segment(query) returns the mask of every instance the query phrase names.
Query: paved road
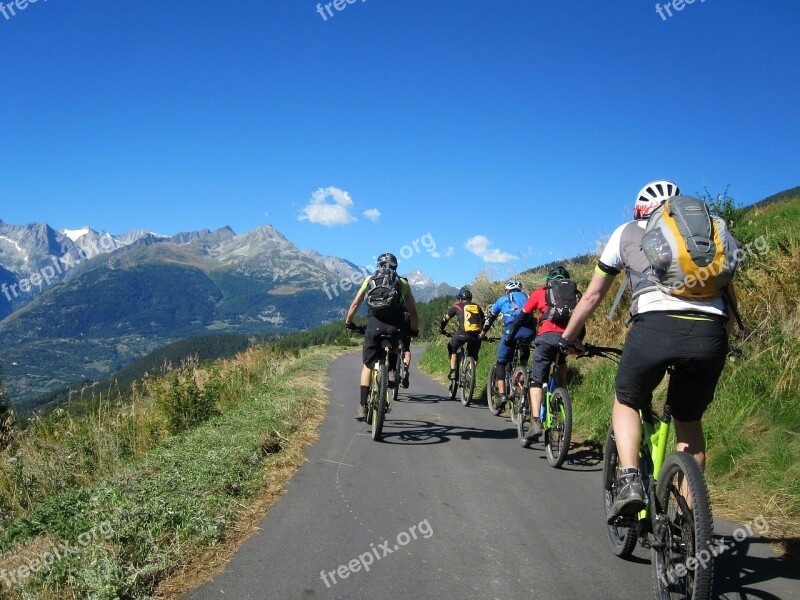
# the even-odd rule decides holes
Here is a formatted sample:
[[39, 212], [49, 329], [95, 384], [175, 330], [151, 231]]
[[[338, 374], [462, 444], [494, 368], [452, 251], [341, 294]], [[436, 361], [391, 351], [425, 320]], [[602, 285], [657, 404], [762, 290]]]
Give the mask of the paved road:
[[[385, 426], [385, 442], [373, 443], [366, 425], [353, 421], [359, 355], [353, 354], [338, 359], [331, 368], [330, 403], [319, 441], [307, 452], [309, 461], [296, 473], [285, 494], [261, 523], [261, 531], [246, 542], [224, 573], [186, 597], [190, 600], [229, 598], [244, 599], [469, 599], [639, 599], [652, 597], [650, 566], [647, 553], [633, 561], [618, 560], [608, 549], [601, 515], [600, 484], [602, 464], [595, 452], [575, 452], [562, 470], [549, 468], [540, 445], [526, 451], [517, 444], [515, 427], [506, 419], [491, 416], [484, 406], [465, 407], [446, 398], [446, 388], [414, 370], [410, 389], [401, 394]], [[732, 523], [717, 523], [717, 531], [735, 546], [718, 560], [717, 598], [800, 599], [797, 566], [772, 556], [763, 538], [735, 543]]]

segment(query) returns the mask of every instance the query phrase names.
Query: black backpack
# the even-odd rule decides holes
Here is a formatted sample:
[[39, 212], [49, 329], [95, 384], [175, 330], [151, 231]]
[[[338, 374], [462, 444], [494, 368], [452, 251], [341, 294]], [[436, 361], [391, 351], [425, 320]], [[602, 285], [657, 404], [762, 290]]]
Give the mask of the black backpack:
[[555, 279], [547, 281], [545, 288], [545, 297], [547, 306], [547, 310], [542, 314], [539, 320], [541, 322], [548, 320], [560, 327], [565, 327], [568, 323], [571, 316], [581, 296], [577, 288], [577, 284], [573, 281], [569, 279]]
[[402, 311], [402, 294], [399, 277], [395, 269], [388, 267], [380, 267], [371, 277], [366, 289], [365, 301], [369, 309], [370, 314], [381, 320], [397, 317]]

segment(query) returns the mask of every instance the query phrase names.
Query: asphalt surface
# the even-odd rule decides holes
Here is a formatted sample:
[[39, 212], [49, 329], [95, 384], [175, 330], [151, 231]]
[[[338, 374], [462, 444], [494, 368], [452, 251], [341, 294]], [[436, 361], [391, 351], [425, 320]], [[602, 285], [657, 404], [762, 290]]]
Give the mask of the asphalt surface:
[[[319, 441], [308, 450], [308, 461], [295, 475], [283, 496], [260, 524], [260, 531], [246, 542], [222, 574], [185, 597], [189, 600], [221, 599], [427, 599], [640, 599], [653, 597], [649, 552], [639, 549], [632, 561], [619, 560], [609, 550], [603, 521], [601, 483], [602, 459], [598, 451], [574, 449], [562, 470], [549, 468], [541, 443], [527, 450], [518, 445], [515, 426], [506, 418], [492, 416], [483, 403], [467, 407], [447, 399], [447, 389], [412, 368], [411, 388], [402, 391], [385, 423], [383, 443], [372, 442], [367, 425], [354, 420], [360, 352], [339, 358], [330, 369], [330, 401]], [[715, 598], [775, 600], [800, 597], [799, 563], [775, 557], [768, 544], [768, 532], [751, 523], [753, 534], [741, 539], [745, 530], [718, 520], [715, 527], [721, 541], [732, 546], [717, 559]]]

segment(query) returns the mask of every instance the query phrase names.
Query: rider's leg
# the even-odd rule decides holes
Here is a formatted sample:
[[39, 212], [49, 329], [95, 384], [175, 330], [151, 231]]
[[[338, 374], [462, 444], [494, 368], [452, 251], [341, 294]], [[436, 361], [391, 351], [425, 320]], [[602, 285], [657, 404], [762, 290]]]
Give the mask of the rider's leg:
[[694, 456], [703, 471], [705, 464], [705, 442], [702, 425], [701, 421], [684, 422], [673, 419], [675, 425], [676, 439], [676, 451], [683, 451], [688, 452]]
[[505, 372], [507, 365], [498, 361], [495, 368], [495, 376], [498, 393], [501, 395], [505, 395]]
[[530, 394], [532, 410], [531, 415], [532, 417], [539, 418], [541, 412], [541, 408], [543, 396], [543, 389], [541, 385], [534, 382], [530, 389]]
[[615, 396], [612, 414], [612, 422], [619, 460], [620, 469], [633, 468], [638, 468], [638, 459], [641, 436], [641, 423], [638, 410], [622, 404]]

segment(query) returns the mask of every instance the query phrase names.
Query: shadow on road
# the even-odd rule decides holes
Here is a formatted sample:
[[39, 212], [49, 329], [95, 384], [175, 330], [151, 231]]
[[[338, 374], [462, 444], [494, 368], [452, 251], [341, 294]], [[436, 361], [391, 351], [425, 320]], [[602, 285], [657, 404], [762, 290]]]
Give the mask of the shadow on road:
[[754, 589], [752, 586], [775, 579], [800, 581], [800, 561], [787, 555], [780, 557], [753, 556], [750, 554], [763, 554], [763, 550], [752, 548], [757, 545], [767, 545], [777, 542], [783, 542], [790, 547], [798, 545], [799, 539], [779, 540], [761, 537], [748, 537], [741, 541], [737, 541], [731, 536], [715, 536], [723, 541], [729, 549], [717, 557], [715, 564], [715, 598], [722, 600], [746, 599], [777, 600], [781, 598], [767, 591]]
[[446, 425], [429, 420], [408, 420], [402, 419], [396, 420], [386, 419], [383, 430], [383, 442], [390, 444], [435, 444], [448, 442], [455, 437], [462, 440], [477, 439], [516, 439], [516, 431], [511, 429], [501, 430], [489, 430], [453, 425]]

